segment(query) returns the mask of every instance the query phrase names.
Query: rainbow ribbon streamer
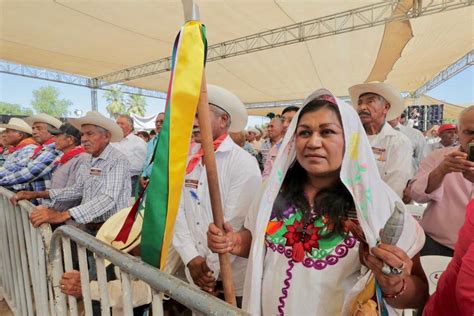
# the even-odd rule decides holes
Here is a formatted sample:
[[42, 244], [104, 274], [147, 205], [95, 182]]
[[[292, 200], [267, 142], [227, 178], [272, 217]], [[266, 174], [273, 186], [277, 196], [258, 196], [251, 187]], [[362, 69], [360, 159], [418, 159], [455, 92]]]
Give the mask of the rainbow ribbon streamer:
[[[145, 209], [141, 243], [141, 255], [143, 260], [149, 264], [163, 269], [165, 265], [169, 247], [172, 240], [173, 229], [178, 210], [184, 178], [192, 128], [199, 100], [203, 75], [207, 52], [206, 28], [198, 21], [188, 21], [181, 29], [174, 43], [171, 67], [171, 73], [166, 102], [165, 118], [155, 150], [151, 176], [145, 194]], [[116, 240], [127, 240], [130, 230], [139, 208], [139, 198], [129, 214], [124, 226], [117, 236]]]

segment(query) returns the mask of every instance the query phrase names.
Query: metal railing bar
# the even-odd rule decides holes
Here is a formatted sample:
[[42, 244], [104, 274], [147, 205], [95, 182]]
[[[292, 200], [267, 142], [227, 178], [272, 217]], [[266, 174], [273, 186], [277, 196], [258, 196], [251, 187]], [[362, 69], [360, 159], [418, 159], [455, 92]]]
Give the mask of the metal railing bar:
[[[25, 235], [24, 231], [25, 231], [23, 223], [21, 216], [14, 216], [16, 223], [16, 227], [19, 232], [17, 236], [18, 240], [20, 254], [24, 254], [19, 256], [21, 266], [23, 285], [24, 292], [25, 296], [25, 301], [27, 313], [29, 315], [33, 315], [33, 305], [32, 307], [33, 302], [31, 293], [30, 289], [31, 285], [30, 277], [30, 272], [28, 267], [27, 256], [25, 241]], [[15, 211], [12, 204], [11, 208]]]
[[[62, 244], [64, 256], [64, 265], [65, 271], [72, 271], [73, 269], [70, 239], [66, 237], [62, 239]], [[77, 301], [75, 297], [70, 295], [68, 295], [68, 303], [69, 311], [70, 315], [75, 316], [77, 316], [78, 313], [77, 308]]]
[[98, 285], [99, 285], [101, 316], [107, 315], [110, 315], [110, 306], [108, 288], [107, 276], [104, 261], [104, 257], [98, 256], [95, 261], [96, 262], [97, 276]]
[[[36, 264], [37, 265], [38, 273], [37, 271], [38, 279], [39, 293], [47, 293], [48, 291], [47, 269], [46, 260], [46, 255], [43, 243], [41, 238], [37, 238], [37, 242], [38, 256], [36, 257], [38, 261]], [[47, 309], [47, 302], [41, 300], [40, 304], [43, 304], [42, 308]]]
[[133, 313], [133, 291], [131, 285], [130, 277], [129, 274], [125, 273], [121, 273], [121, 280], [123, 293], [122, 297], [123, 301], [123, 311], [125, 315], [132, 315]]
[[[0, 224], [2, 236], [2, 247], [5, 251], [2, 255], [3, 267], [3, 271], [2, 271], [5, 289], [4, 294], [5, 298], [11, 307], [13, 305], [13, 299], [12, 295], [13, 291], [13, 278], [12, 273], [8, 273], [8, 271], [11, 271], [11, 256], [8, 250], [9, 249], [8, 244], [8, 227], [6, 219], [6, 210], [1, 214], [0, 219], [1, 220]], [[1, 200], [3, 203], [3, 196]]]
[[81, 286], [84, 305], [85, 315], [88, 316], [92, 316], [93, 314], [91, 302], [91, 297], [89, 283], [89, 272], [87, 261], [87, 255], [86, 250], [84, 246], [79, 246], [78, 244], [77, 248], [78, 252], [79, 264], [79, 268], [81, 276]]
[[162, 298], [160, 293], [153, 289], [152, 292], [152, 315], [154, 315], [163, 316], [164, 314], [163, 306], [162, 302]]
[[66, 295], [61, 292], [60, 285], [59, 283], [64, 271], [63, 272], [62, 249], [62, 243], [59, 243], [60, 240], [58, 240], [58, 244], [56, 246], [57, 252], [54, 257], [49, 260], [49, 265], [52, 265], [52, 269], [50, 269], [52, 276], [52, 285], [54, 297], [56, 314], [61, 315], [66, 315], [67, 313], [66, 299]]
[[177, 301], [185, 305], [192, 310], [198, 311], [207, 315], [246, 315], [245, 312], [223, 301], [218, 299], [179, 279], [161, 271], [143, 262], [139, 259], [119, 251], [87, 234], [75, 227], [66, 225], [56, 229], [52, 236], [49, 255], [50, 261], [54, 260], [57, 253], [57, 249], [60, 242], [61, 236], [67, 236], [73, 240], [79, 245], [86, 247], [99, 256], [112, 262], [115, 266], [128, 273], [147, 283], [156, 290], [170, 296]]
[[[17, 245], [15, 242], [14, 233], [14, 225], [12, 219], [11, 208], [7, 207], [6, 206], [5, 210], [8, 234], [9, 238], [9, 246], [11, 265], [11, 270], [13, 278], [13, 290], [15, 291], [15, 295], [12, 300], [14, 306], [22, 316], [24, 313], [23, 306], [21, 302], [22, 298], [21, 297], [20, 281], [19, 280], [21, 273], [18, 269], [19, 264], [17, 256], [18, 256]], [[5, 206], [7, 202], [4, 196], [3, 202]]]
[[30, 276], [32, 280], [33, 297], [34, 297], [36, 301], [39, 297], [38, 288], [38, 277], [37, 270], [35, 266], [34, 258], [36, 258], [33, 254], [33, 246], [31, 238], [31, 232], [30, 227], [28, 221], [28, 214], [25, 212], [19, 211], [20, 216], [23, 223], [28, 223], [24, 224], [23, 228], [28, 264], [30, 268]]

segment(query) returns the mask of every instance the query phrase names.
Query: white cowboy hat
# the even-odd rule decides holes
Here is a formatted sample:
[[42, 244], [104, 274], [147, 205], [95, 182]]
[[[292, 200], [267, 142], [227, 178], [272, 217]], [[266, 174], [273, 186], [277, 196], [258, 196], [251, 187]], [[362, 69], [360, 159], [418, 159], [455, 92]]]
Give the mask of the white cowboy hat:
[[[123, 226], [128, 215], [132, 207], [128, 207], [119, 211], [106, 220], [97, 233], [96, 238], [105, 243], [121, 251], [128, 253], [139, 245], [141, 240], [141, 235], [143, 220], [143, 212], [138, 212], [138, 213], [134, 222], [127, 240], [125, 243], [121, 241], [115, 241], [115, 239], [118, 234]], [[111, 262], [105, 261], [106, 266]]]
[[246, 109], [244, 105], [240, 99], [235, 95], [229, 91], [224, 88], [209, 84], [207, 85], [208, 95], [208, 100], [209, 104], [215, 105], [223, 110], [228, 113], [231, 119], [231, 124], [229, 128], [229, 132], [239, 132], [245, 129], [247, 123], [248, 117]]
[[25, 118], [24, 121], [28, 123], [32, 127], [34, 123], [38, 122], [45, 123], [51, 125], [57, 129], [61, 128], [60, 127], [63, 123], [58, 119], [54, 117], [44, 113], [40, 113], [40, 114], [35, 115]]
[[352, 105], [357, 111], [359, 97], [363, 94], [368, 93], [373, 93], [381, 96], [386, 99], [389, 104], [390, 104], [390, 108], [386, 116], [386, 120], [389, 121], [394, 119], [398, 117], [402, 113], [405, 108], [404, 102], [402, 97], [399, 91], [394, 87], [388, 84], [379, 82], [370, 82], [368, 83], [355, 85], [349, 88], [349, 93], [352, 101]]
[[32, 134], [32, 130], [31, 126], [27, 124], [24, 120], [17, 118], [11, 118], [7, 124], [0, 124], [0, 128], [10, 129], [18, 131], [24, 132], [31, 135]]
[[107, 118], [98, 112], [94, 111], [88, 111], [84, 117], [74, 119], [72, 118], [68, 121], [75, 127], [80, 130], [81, 130], [82, 125], [95, 125], [103, 128], [110, 132], [112, 136], [110, 142], [118, 142], [123, 139], [123, 132], [121, 128], [117, 125], [115, 121]]

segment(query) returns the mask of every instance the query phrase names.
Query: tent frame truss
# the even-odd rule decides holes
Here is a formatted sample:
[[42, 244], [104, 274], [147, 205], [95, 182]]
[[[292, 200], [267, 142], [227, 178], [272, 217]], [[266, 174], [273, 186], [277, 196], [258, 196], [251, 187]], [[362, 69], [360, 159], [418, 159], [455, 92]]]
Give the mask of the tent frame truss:
[[[362, 7], [322, 17], [227, 41], [209, 46], [208, 53], [208, 61], [214, 61], [259, 51], [315, 39], [377, 26], [393, 21], [405, 20], [425, 15], [433, 14], [473, 5], [474, 0], [442, 0], [437, 2], [429, 1], [413, 0], [413, 7], [404, 14], [400, 15], [392, 15], [393, 11], [399, 4], [397, 0], [388, 1]], [[154, 98], [166, 99], [166, 93], [162, 92], [132, 87], [120, 83], [145, 77], [169, 71], [171, 67], [171, 56], [161, 59], [108, 74], [92, 78], [12, 63], [4, 60], [0, 60], [0, 73], [9, 74], [90, 88], [92, 109], [98, 110], [97, 90], [111, 90], [111, 85], [120, 84], [120, 89], [127, 94], [141, 95]], [[474, 51], [471, 51], [441, 72], [410, 95], [415, 97], [420, 96], [474, 64]], [[292, 105], [301, 105], [304, 100], [290, 100], [286, 101], [251, 103], [246, 104], [247, 108], [277, 107]]]
[[[413, 6], [403, 14], [391, 15], [395, 8], [401, 4], [394, 0], [390, 0], [314, 19], [282, 27], [219, 43], [209, 46], [207, 62], [209, 62], [292, 44], [378, 26], [394, 21], [407, 20], [425, 15], [429, 15], [473, 5], [474, 0], [452, 0], [430, 1], [413, 0]], [[133, 80], [166, 72], [171, 69], [171, 56], [121, 70], [97, 77], [98, 83], [100, 87]]]
[[[25, 77], [72, 85], [91, 89], [91, 100], [92, 110], [97, 111], [98, 107], [97, 93], [97, 89], [104, 90], [112, 90], [112, 87], [99, 87], [96, 79], [92, 78], [55, 71], [24, 65], [14, 63], [3, 60], [0, 60], [0, 73]], [[119, 85], [122, 92], [126, 94], [136, 95], [140, 95], [153, 98], [166, 99], [166, 93], [150, 90], [137, 88], [124, 85]]]
[[443, 70], [430, 80], [411, 94], [411, 96], [415, 98], [420, 96], [433, 89], [456, 75], [466, 69], [473, 65], [474, 65], [474, 50], [471, 51]]

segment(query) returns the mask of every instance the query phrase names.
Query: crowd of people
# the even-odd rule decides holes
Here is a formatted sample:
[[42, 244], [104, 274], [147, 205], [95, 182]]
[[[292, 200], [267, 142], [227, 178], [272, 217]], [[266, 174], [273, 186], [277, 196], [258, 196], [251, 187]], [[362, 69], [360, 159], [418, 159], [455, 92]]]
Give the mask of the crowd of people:
[[[230, 253], [237, 305], [254, 315], [376, 315], [377, 309], [392, 314], [398, 309], [413, 308], [423, 310], [425, 315], [472, 315], [474, 311], [474, 263], [473, 210], [474, 153], [469, 153], [469, 144], [474, 143], [474, 106], [468, 107], [461, 113], [457, 124], [442, 124], [434, 137], [426, 137], [418, 130], [405, 125], [403, 98], [397, 89], [385, 83], [373, 82], [349, 87], [352, 106], [336, 98], [329, 90], [319, 89], [308, 96], [301, 107], [288, 106], [264, 127], [247, 128], [246, 109], [238, 97], [224, 88], [208, 85], [211, 127], [225, 222], [223, 231], [214, 225], [197, 115], [190, 137], [188, 161], [171, 248], [179, 255], [187, 281], [213, 295], [223, 298], [218, 253]], [[1, 134], [0, 186], [16, 192], [11, 201], [29, 200], [37, 205], [30, 218], [32, 226], [72, 224], [114, 246], [110, 236], [125, 219], [125, 211], [150, 180], [153, 157], [165, 116], [162, 112], [156, 116], [154, 136], [144, 131], [134, 131], [133, 121], [128, 115], [119, 115], [115, 122], [92, 110], [83, 117], [63, 122], [46, 114], [34, 115], [25, 119], [11, 118]], [[429, 299], [427, 279], [419, 258], [426, 255], [455, 256], [438, 285], [438, 291]], [[393, 244], [380, 242], [385, 224], [400, 204], [403, 209], [400, 228]], [[68, 270], [61, 281], [61, 289], [66, 294], [81, 297], [80, 273]], [[426, 209], [419, 223], [402, 204], [426, 204]], [[136, 283], [145, 298], [134, 297], [134, 306], [145, 305], [151, 300], [150, 290], [145, 284]], [[139, 237], [133, 236], [119, 248], [139, 256]], [[121, 296], [120, 283], [114, 285], [116, 295]], [[140, 234], [141, 224], [132, 229]]]

